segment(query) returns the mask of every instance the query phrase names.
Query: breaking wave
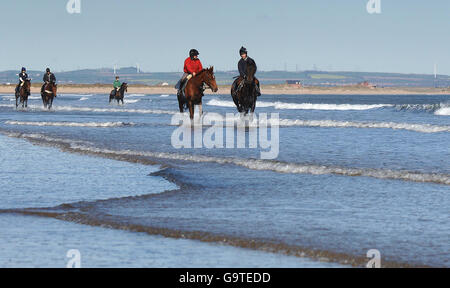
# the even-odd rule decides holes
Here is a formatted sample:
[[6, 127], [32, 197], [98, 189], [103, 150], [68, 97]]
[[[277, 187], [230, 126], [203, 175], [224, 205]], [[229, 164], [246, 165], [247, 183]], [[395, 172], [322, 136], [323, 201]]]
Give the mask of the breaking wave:
[[[233, 117], [224, 117], [219, 114], [213, 113], [208, 113], [204, 116], [203, 121], [207, 120], [208, 124], [213, 121], [217, 123], [226, 122], [226, 126], [249, 127], [256, 128], [262, 125], [269, 126], [294, 127], [310, 127], [333, 128], [341, 128], [382, 129], [404, 130], [422, 133], [431, 133], [450, 132], [450, 126], [425, 124], [387, 122], [358, 122], [346, 121], [324, 120], [312, 120], [290, 119], [279, 119], [279, 121], [269, 118], [265, 120], [261, 119], [257, 119], [246, 121], [243, 119], [249, 119], [249, 117], [245, 118], [241, 118], [240, 115], [233, 115]], [[185, 116], [186, 120], [184, 121], [185, 125], [191, 125], [187, 118], [189, 116]], [[198, 123], [199, 118], [197, 117], [195, 119]]]
[[436, 110], [434, 114], [436, 115], [443, 116], [450, 116], [450, 106], [448, 107], [443, 107], [437, 110]]
[[124, 109], [118, 108], [98, 108], [84, 107], [62, 106], [58, 106], [53, 109], [56, 111], [79, 112], [83, 112], [106, 113], [125, 113], [148, 114], [166, 114], [173, 115], [178, 113], [180, 112], [167, 110], [151, 109], [132, 109], [122, 108]]
[[86, 123], [78, 122], [41, 122], [21, 121], [7, 121], [4, 123], [9, 125], [28, 126], [46, 126], [69, 127], [80, 127], [103, 128], [122, 127], [129, 126], [134, 126], [135, 124], [134, 123], [116, 122], [84, 122]]
[[[257, 107], [272, 107], [279, 110], [285, 109], [306, 110], [331, 110], [340, 111], [363, 110], [367, 110], [383, 108], [387, 107], [391, 107], [394, 105], [386, 104], [374, 104], [370, 105], [360, 104], [325, 104], [303, 103], [295, 103], [273, 102], [265, 102], [261, 101], [257, 103]], [[206, 104], [211, 106], [230, 107], [235, 107], [234, 102], [215, 99], [212, 99]]]
[[132, 99], [134, 100], [128, 99], [124, 99], [124, 103], [127, 104], [132, 104], [136, 103], [140, 101], [140, 99]]
[[350, 122], [344, 121], [322, 120], [298, 120], [280, 119], [280, 126], [296, 126], [334, 128], [369, 128], [386, 129], [401, 130], [405, 130], [423, 133], [429, 133], [450, 132], [450, 126], [441, 126], [426, 124], [401, 123], [389, 122]]
[[[64, 106], [54, 106], [51, 111], [75, 112], [82, 112], [105, 113], [124, 113], [147, 114], [163, 114], [174, 115], [180, 113], [176, 111], [153, 109], [138, 109], [116, 108], [100, 108], [86, 107]], [[33, 110], [42, 111], [49, 111], [41, 106], [33, 105], [28, 105], [29, 109]], [[0, 104], [0, 107], [16, 108], [14, 105], [10, 105]]]
[[436, 115], [442, 116], [446, 116], [450, 115], [450, 104], [448, 103], [438, 103], [436, 104], [412, 104], [396, 105], [395, 108], [399, 111], [423, 112], [433, 113]]
[[148, 95], [145, 94], [131, 94], [127, 95], [127, 97], [144, 97]]
[[65, 139], [59, 139], [40, 134], [7, 133], [8, 136], [27, 139], [33, 141], [41, 141], [45, 144], [56, 144], [54, 145], [66, 144], [64, 148], [77, 152], [101, 155], [113, 156], [124, 158], [130, 157], [129, 160], [133, 160], [137, 157], [147, 157], [155, 159], [177, 160], [201, 163], [213, 163], [234, 165], [253, 170], [270, 171], [281, 173], [298, 174], [325, 175], [330, 174], [335, 175], [353, 177], [370, 177], [380, 179], [389, 179], [416, 182], [450, 185], [450, 174], [426, 173], [403, 170], [360, 168], [354, 168], [296, 163], [256, 159], [250, 158], [250, 159], [227, 157], [220, 157], [161, 152], [122, 150], [114, 150], [99, 148], [90, 145], [81, 141], [73, 141]]

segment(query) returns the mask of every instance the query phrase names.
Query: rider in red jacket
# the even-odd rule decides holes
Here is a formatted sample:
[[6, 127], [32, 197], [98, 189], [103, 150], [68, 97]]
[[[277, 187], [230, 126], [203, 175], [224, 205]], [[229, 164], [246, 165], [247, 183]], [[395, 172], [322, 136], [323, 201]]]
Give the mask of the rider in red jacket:
[[185, 80], [190, 78], [194, 76], [198, 73], [202, 71], [203, 69], [202, 63], [198, 57], [199, 53], [196, 49], [191, 49], [189, 53], [189, 57], [185, 60], [184, 65], [184, 73], [182, 77], [176, 86], [176, 89], [178, 89], [178, 92], [181, 92], [186, 82]]
[[201, 62], [198, 58], [198, 53], [195, 49], [195, 52], [193, 52], [195, 56], [189, 57], [185, 60], [184, 65], [184, 73], [192, 74], [193, 76], [203, 70], [203, 67]]

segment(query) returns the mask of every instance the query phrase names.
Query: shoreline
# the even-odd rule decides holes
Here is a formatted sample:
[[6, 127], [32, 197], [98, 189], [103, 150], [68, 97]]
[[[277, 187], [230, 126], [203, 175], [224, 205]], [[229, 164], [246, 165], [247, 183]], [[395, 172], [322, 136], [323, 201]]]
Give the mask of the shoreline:
[[[373, 88], [353, 86], [327, 87], [321, 87], [315, 86], [298, 88], [282, 84], [278, 85], [263, 85], [261, 88], [262, 94], [275, 95], [366, 95], [450, 95], [450, 88], [412, 87], [399, 87]], [[112, 89], [112, 85], [102, 84], [60, 84], [58, 87], [58, 95], [71, 94], [109, 94]], [[176, 90], [171, 86], [156, 86], [134, 85], [129, 85], [128, 90], [128, 94], [176, 94]], [[204, 95], [223, 94], [230, 94], [231, 85], [220, 85], [218, 93], [212, 93], [211, 90], [206, 90]], [[0, 85], [0, 94], [14, 94], [15, 84], [11, 85]], [[34, 95], [40, 93], [41, 84], [33, 84], [31, 91]]]
[[[237, 248], [246, 251], [240, 253], [267, 253], [281, 257], [294, 257], [299, 260], [315, 262], [326, 265], [333, 265], [351, 268], [366, 267], [367, 257], [324, 249], [314, 249], [307, 247], [254, 239], [223, 234], [219, 235], [209, 232], [200, 232], [193, 230], [185, 230], [148, 225], [141, 225], [137, 224], [128, 226], [110, 219], [101, 221], [92, 215], [74, 212], [58, 211], [59, 206], [45, 208], [22, 208], [0, 209], [0, 216], [14, 214], [26, 217], [35, 217], [43, 219], [60, 220], [68, 224], [73, 223], [93, 228], [106, 227], [114, 231], [123, 231], [137, 233], [143, 233], [148, 236], [164, 237], [165, 241], [180, 240], [195, 241], [202, 244], [223, 245], [228, 249]], [[0, 136], [23, 140], [38, 147], [51, 147], [63, 153], [85, 156], [143, 165], [162, 165], [145, 157], [134, 159], [119, 157], [100, 151], [83, 151], [78, 148], [70, 147], [70, 144], [56, 141], [50, 145], [46, 140], [28, 138], [23, 135], [12, 135], [0, 130]], [[186, 192], [193, 188], [180, 180], [164, 174], [160, 170], [149, 174], [153, 176], [159, 176], [172, 183], [177, 184], [177, 188], [168, 191]], [[432, 268], [430, 265], [387, 260], [383, 262], [383, 268]]]

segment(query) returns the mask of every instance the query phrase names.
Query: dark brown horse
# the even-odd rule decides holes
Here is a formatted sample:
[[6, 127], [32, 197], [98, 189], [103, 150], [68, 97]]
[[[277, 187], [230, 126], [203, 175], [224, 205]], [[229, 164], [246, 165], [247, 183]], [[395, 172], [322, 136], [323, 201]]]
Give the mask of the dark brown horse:
[[18, 90], [15, 94], [16, 100], [16, 110], [18, 106], [18, 100], [20, 97], [20, 103], [22, 104], [22, 108], [23, 108], [27, 107], [28, 98], [31, 93], [31, 81], [30, 79], [26, 79], [24, 82], [24, 83]]
[[42, 99], [44, 107], [45, 108], [51, 109], [53, 104], [53, 101], [56, 96], [57, 92], [57, 86], [55, 83], [51, 82], [46, 84], [45, 83], [43, 91], [41, 94]]
[[210, 67], [209, 69], [204, 69], [189, 80], [184, 90], [184, 98], [182, 95], [178, 95], [179, 108], [181, 113], [184, 113], [185, 105], [189, 108], [190, 116], [191, 121], [194, 117], [194, 105], [199, 105], [199, 111], [201, 117], [202, 115], [202, 98], [204, 95], [204, 84], [206, 84], [213, 92], [217, 92], [218, 90], [217, 84], [215, 78], [214, 71], [214, 67]]
[[[258, 97], [256, 86], [259, 85], [259, 80], [255, 79], [256, 68], [256, 64], [251, 62], [247, 64], [247, 69], [246, 78], [238, 77], [235, 81], [232, 86], [231, 94], [234, 102], [237, 108], [240, 113], [244, 112], [246, 116], [249, 112], [254, 113], [256, 106], [257, 97]], [[236, 91], [237, 87], [240, 87], [240, 90]]]
[[126, 83], [122, 83], [122, 84], [118, 91], [117, 90], [114, 96], [114, 90], [112, 90], [110, 94], [109, 102], [110, 104], [113, 99], [117, 100], [117, 102], [119, 105], [121, 100], [123, 106], [124, 102], [124, 96], [126, 91], [127, 93], [128, 84]]

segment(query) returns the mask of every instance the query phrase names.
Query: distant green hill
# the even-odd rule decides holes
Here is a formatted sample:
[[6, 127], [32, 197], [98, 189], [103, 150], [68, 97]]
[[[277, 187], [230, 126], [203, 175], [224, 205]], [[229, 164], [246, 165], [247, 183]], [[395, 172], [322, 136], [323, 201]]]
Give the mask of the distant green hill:
[[[258, 71], [257, 76], [263, 84], [282, 84], [289, 80], [299, 81], [305, 85], [324, 86], [351, 85], [367, 81], [372, 85], [383, 87], [398, 86], [423, 87], [450, 87], [450, 76], [446, 75], [439, 75], [435, 80], [434, 75], [416, 74], [382, 73], [360, 72], [336, 72], [314, 71], [286, 72], [287, 71]], [[151, 73], [145, 72], [137, 73], [136, 68], [131, 67], [127, 67], [116, 70], [122, 81], [132, 84], [159, 85], [166, 83], [173, 85], [177, 82], [182, 73], [164, 72], [155, 72]], [[113, 69], [105, 68], [100, 69], [88, 69], [55, 73], [59, 83], [88, 84], [93, 84], [97, 83], [106, 84], [112, 83], [114, 79], [114, 73]], [[216, 71], [216, 78], [219, 85], [231, 84], [234, 76], [238, 75], [238, 71]], [[5, 71], [0, 73], [0, 83], [17, 83], [17, 71]], [[42, 82], [43, 71], [29, 71], [29, 75], [36, 82]]]

